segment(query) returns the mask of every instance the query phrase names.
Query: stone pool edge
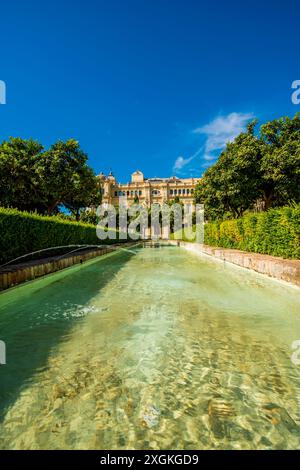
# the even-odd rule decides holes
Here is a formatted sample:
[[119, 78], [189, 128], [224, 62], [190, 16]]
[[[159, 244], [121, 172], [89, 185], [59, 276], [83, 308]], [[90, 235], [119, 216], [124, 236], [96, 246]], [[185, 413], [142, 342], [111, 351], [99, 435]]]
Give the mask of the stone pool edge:
[[196, 243], [180, 241], [174, 241], [176, 240], [167, 242], [173, 245], [177, 245], [191, 252], [202, 255], [207, 255], [213, 258], [236, 265], [267, 276], [274, 279], [287, 282], [300, 288], [300, 260], [293, 260], [262, 254], [255, 253], [232, 249], [228, 249], [217, 247], [213, 247]]
[[109, 245], [100, 249], [95, 249], [81, 253], [71, 255], [66, 255], [59, 257], [54, 257], [31, 261], [26, 263], [22, 263], [8, 267], [4, 270], [0, 271], [0, 292], [23, 283], [29, 281], [57, 272], [75, 265], [89, 260], [118, 250], [123, 248], [136, 246], [136, 242], [129, 242], [127, 243]]

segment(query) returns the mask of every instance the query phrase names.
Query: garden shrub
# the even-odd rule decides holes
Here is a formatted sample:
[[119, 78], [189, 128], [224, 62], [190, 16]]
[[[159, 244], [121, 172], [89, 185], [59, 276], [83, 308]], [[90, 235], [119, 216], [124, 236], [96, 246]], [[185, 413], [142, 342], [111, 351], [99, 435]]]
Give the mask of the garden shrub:
[[266, 212], [254, 213], [250, 213], [238, 219], [234, 219], [222, 221], [215, 221], [205, 224], [205, 243], [212, 246], [240, 249], [246, 251], [267, 254], [287, 258], [300, 258], [300, 204], [297, 205], [271, 209]]
[[88, 244], [94, 245], [101, 244], [112, 244], [125, 240], [110, 240], [112, 239], [100, 240], [96, 234], [96, 227], [93, 225], [65, 220], [57, 216], [42, 216], [35, 213], [22, 212], [15, 209], [0, 208], [0, 263], [4, 263], [18, 257], [34, 251], [57, 246]]

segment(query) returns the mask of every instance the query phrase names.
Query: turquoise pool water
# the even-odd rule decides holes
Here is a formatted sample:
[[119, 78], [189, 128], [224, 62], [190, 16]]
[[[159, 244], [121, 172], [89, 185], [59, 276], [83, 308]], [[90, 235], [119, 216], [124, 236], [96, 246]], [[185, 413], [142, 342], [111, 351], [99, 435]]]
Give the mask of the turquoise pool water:
[[243, 270], [192, 255], [176, 247], [165, 247], [157, 249], [136, 248], [130, 252], [116, 253], [21, 286], [0, 295], [0, 339], [7, 343], [7, 365], [0, 367], [0, 449], [277, 449], [300, 448], [300, 367], [291, 362], [292, 342], [300, 338], [300, 291]]

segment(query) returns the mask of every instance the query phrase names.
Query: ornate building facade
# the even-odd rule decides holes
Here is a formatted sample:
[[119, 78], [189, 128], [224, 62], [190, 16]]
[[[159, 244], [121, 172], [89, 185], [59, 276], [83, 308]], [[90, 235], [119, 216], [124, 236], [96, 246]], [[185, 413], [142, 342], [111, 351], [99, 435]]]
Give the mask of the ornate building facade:
[[103, 195], [102, 202], [116, 206], [120, 204], [120, 198], [125, 201], [127, 207], [138, 201], [139, 203], [148, 207], [155, 203], [160, 205], [164, 203], [178, 198], [184, 205], [193, 206], [195, 186], [201, 178], [178, 178], [174, 176], [169, 178], [144, 178], [142, 171], [135, 171], [131, 176], [131, 182], [124, 184], [118, 183], [111, 172], [107, 177], [102, 173], [98, 176], [101, 182]]

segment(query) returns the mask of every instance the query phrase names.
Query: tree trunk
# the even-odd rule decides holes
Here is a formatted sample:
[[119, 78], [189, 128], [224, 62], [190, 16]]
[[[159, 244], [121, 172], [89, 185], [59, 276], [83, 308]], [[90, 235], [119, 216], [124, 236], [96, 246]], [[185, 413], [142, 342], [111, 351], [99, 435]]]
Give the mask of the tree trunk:
[[54, 209], [60, 202], [61, 201], [56, 201], [54, 202], [48, 206], [47, 210], [48, 214], [51, 214]]
[[265, 193], [264, 196], [264, 209], [265, 211], [269, 209], [270, 208], [273, 201], [273, 194], [271, 191], [269, 194]]

